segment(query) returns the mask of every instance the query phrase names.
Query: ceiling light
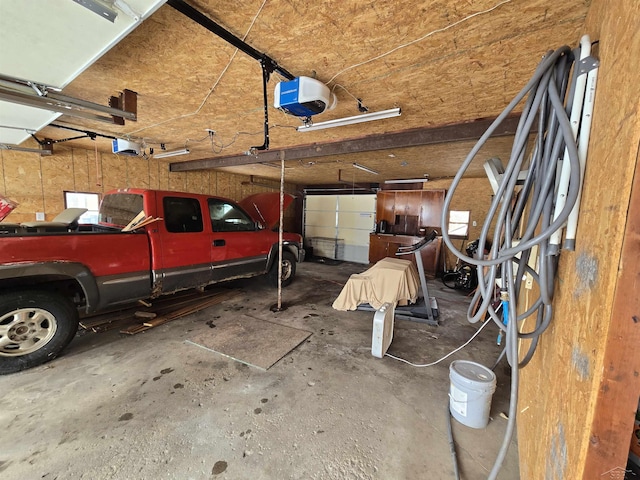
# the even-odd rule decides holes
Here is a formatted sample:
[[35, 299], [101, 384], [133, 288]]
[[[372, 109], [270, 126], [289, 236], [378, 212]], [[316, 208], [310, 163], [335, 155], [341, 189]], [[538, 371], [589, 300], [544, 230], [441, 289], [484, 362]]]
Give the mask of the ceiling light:
[[413, 183], [426, 182], [430, 180], [427, 178], [414, 178], [412, 179], [397, 179], [385, 180], [384, 184], [394, 184]]
[[380, 173], [368, 167], [361, 165], [357, 163], [352, 163], [353, 167], [357, 168], [366, 172], [377, 175]]
[[163, 158], [182, 155], [190, 154], [190, 150], [186, 148], [183, 149], [170, 151], [162, 151], [159, 153], [154, 153], [153, 157], [156, 158]]
[[297, 131], [300, 132], [330, 128], [349, 125], [383, 119], [399, 116], [401, 115], [401, 108], [395, 108], [378, 112], [367, 113], [365, 114], [338, 119], [315, 123], [311, 123], [297, 127]]

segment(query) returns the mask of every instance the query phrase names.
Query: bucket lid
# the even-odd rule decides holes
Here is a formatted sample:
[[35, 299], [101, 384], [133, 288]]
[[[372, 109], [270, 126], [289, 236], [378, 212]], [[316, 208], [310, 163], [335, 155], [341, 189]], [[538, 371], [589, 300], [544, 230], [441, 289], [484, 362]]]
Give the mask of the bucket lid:
[[490, 384], [494, 383], [496, 379], [494, 372], [482, 365], [474, 362], [463, 360], [456, 360], [451, 363], [450, 369], [463, 378], [476, 382]]

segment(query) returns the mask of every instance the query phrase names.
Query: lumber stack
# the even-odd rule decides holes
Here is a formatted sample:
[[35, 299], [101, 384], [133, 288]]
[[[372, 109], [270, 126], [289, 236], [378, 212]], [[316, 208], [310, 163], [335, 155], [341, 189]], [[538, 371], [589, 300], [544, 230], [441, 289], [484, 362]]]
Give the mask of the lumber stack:
[[181, 294], [158, 298], [152, 305], [145, 301], [126, 309], [85, 318], [80, 322], [80, 326], [86, 330], [98, 333], [119, 328], [121, 333], [132, 335], [183, 317], [220, 303], [236, 296], [241, 292], [239, 290], [221, 289], [220, 290]]

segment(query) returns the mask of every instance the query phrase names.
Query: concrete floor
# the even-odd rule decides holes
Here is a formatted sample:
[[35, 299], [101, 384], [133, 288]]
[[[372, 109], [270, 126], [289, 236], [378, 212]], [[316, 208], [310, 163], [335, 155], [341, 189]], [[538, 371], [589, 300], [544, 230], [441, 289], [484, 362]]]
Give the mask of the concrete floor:
[[[364, 479], [448, 480], [454, 478], [446, 428], [450, 361], [465, 358], [491, 367], [499, 354], [494, 327], [487, 327], [467, 348], [432, 368], [415, 368], [390, 358], [378, 359], [370, 355], [373, 313], [335, 311], [330, 306], [351, 273], [362, 272], [367, 266], [348, 263], [333, 266], [314, 262], [298, 265], [298, 277], [283, 293], [288, 310], [273, 314], [268, 307], [276, 302], [276, 292], [261, 278], [233, 282], [244, 293], [219, 305], [134, 336], [121, 336], [117, 331], [79, 335], [61, 357], [44, 366], [0, 378], [2, 397], [0, 401], [0, 477], [5, 480], [46, 479]], [[196, 335], [217, 333], [205, 323], [211, 319], [242, 314], [313, 332], [312, 336], [265, 372], [184, 342]], [[440, 327], [398, 320], [389, 352], [418, 363], [432, 362], [466, 341], [478, 327], [465, 322], [465, 295], [430, 280], [431, 295], [437, 297], [441, 313]], [[497, 368], [498, 388], [493, 397], [490, 426], [479, 431], [452, 421], [463, 480], [485, 479], [497, 454], [507, 422], [499, 413], [508, 411], [509, 375], [503, 363]], [[519, 479], [517, 444], [513, 440], [499, 479]]]

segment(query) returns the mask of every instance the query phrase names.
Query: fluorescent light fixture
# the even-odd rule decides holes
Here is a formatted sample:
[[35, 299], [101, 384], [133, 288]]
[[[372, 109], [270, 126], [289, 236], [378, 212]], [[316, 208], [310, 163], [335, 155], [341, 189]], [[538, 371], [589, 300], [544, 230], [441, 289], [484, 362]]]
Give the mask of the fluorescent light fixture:
[[425, 182], [429, 181], [429, 177], [424, 177], [424, 178], [402, 179], [397, 179], [385, 180], [384, 184], [395, 184], [414, 183]]
[[395, 108], [387, 110], [348, 117], [323, 122], [313, 123], [297, 127], [297, 132], [302, 132], [337, 127], [372, 121], [389, 118], [396, 117], [401, 115], [401, 108]]
[[183, 149], [170, 151], [162, 151], [159, 153], [154, 153], [153, 157], [156, 158], [163, 158], [182, 155], [190, 154], [190, 150], [186, 148]]
[[352, 163], [353, 167], [357, 168], [364, 171], [372, 174], [379, 175], [379, 172], [376, 171], [370, 168], [363, 165], [356, 163]]

